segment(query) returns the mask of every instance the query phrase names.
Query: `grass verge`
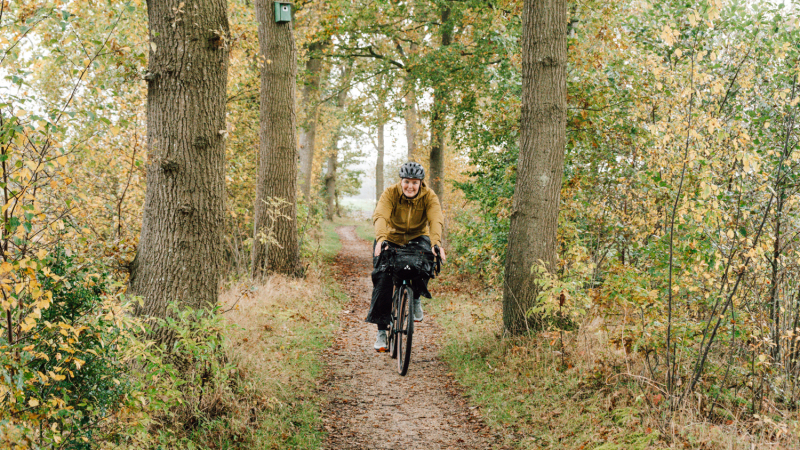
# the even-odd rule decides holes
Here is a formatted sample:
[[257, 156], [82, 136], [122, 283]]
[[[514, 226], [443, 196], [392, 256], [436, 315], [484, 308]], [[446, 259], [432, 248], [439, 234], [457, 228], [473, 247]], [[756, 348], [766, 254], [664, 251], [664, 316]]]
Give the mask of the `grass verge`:
[[562, 371], [559, 356], [549, 342], [539, 339], [499, 339], [497, 334], [501, 328], [499, 300], [491, 298], [482, 299], [466, 294], [450, 292], [433, 302], [432, 308], [445, 332], [443, 356], [475, 405], [479, 406], [489, 425], [507, 437], [503, 444], [522, 449], [551, 448], [575, 449], [596, 448], [645, 449], [658, 439], [658, 433], [643, 427], [635, 403], [626, 397], [619, 397], [612, 405], [604, 395], [582, 385], [586, 374], [577, 368]]
[[343, 226], [355, 226], [356, 233], [359, 238], [372, 242], [374, 239], [374, 230], [372, 224], [371, 219], [356, 219], [347, 217], [343, 218], [336, 217], [333, 221], [322, 221], [320, 229], [314, 237], [315, 240], [312, 246], [314, 250], [324, 262], [330, 262], [338, 253], [341, 248], [341, 243], [335, 228]]
[[369, 242], [375, 241], [375, 234], [374, 229], [371, 218], [364, 220], [357, 220], [353, 222], [356, 227], [356, 232], [359, 237]]
[[341, 242], [338, 235], [335, 231], [337, 227], [342, 226], [341, 219], [337, 220], [331, 221], [323, 221], [320, 225], [320, 229], [318, 232], [316, 244], [317, 251], [323, 262], [331, 262], [341, 249]]
[[323, 370], [322, 351], [332, 344], [333, 332], [338, 325], [338, 313], [347, 299], [337, 287], [325, 264], [313, 264], [306, 272], [305, 279], [273, 275], [258, 283], [247, 281], [234, 284], [220, 296], [220, 307], [212, 314], [202, 310], [180, 311], [164, 322], [177, 337], [169, 352], [159, 347], [131, 349], [140, 353], [134, 378], [137, 388], [134, 398], [143, 406], [125, 412], [141, 425], [119, 437], [124, 448], [137, 449], [179, 448], [184, 449], [317, 449], [322, 445], [321, 414], [322, 400], [317, 394]]
[[224, 294], [222, 300], [227, 309], [234, 308], [224, 315], [233, 326], [226, 342], [226, 353], [238, 371], [239, 389], [243, 395], [231, 409], [231, 415], [246, 411], [241, 420], [226, 420], [228, 428], [234, 422], [241, 426], [240, 441], [247, 444], [244, 448], [283, 449], [316, 449], [321, 445], [322, 439], [320, 410], [321, 399], [315, 394], [323, 368], [320, 357], [323, 350], [331, 345], [332, 335], [336, 325], [337, 313], [346, 299], [335, 287], [324, 269], [313, 268], [305, 279], [294, 279], [276, 275], [270, 277], [260, 286], [240, 285]]
[[676, 412], [670, 427], [665, 427], [666, 408], [659, 395], [653, 395], [626, 375], [624, 352], [603, 341], [587, 327], [575, 334], [546, 333], [524, 338], [505, 338], [501, 336], [502, 324], [501, 299], [495, 294], [474, 295], [481, 289], [468, 287], [462, 282], [436, 280], [432, 292], [439, 294], [429, 306], [444, 331], [442, 355], [473, 405], [479, 407], [488, 424], [500, 435], [507, 436], [503, 445], [519, 449], [648, 449], [671, 448], [728, 449], [794, 448], [785, 439], [775, 442], [753, 433], [742, 423], [715, 424], [705, 421], [688, 408]]

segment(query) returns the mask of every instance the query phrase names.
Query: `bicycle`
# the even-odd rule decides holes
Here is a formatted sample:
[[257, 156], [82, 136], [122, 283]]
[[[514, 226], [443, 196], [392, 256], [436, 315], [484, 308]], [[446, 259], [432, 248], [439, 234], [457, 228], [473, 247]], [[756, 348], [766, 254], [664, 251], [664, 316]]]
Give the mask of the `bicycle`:
[[409, 367], [414, 328], [414, 322], [411, 302], [414, 298], [414, 292], [412, 282], [414, 278], [421, 274], [422, 269], [418, 264], [425, 259], [433, 263], [433, 276], [438, 275], [441, 269], [441, 259], [438, 246], [434, 246], [435, 256], [429, 252], [425, 252], [418, 249], [409, 250], [404, 248], [395, 248], [385, 247], [383, 251], [389, 251], [392, 256], [391, 266], [395, 280], [394, 292], [392, 297], [391, 322], [387, 335], [387, 341], [393, 359], [397, 359], [397, 367], [399, 375], [406, 376]]

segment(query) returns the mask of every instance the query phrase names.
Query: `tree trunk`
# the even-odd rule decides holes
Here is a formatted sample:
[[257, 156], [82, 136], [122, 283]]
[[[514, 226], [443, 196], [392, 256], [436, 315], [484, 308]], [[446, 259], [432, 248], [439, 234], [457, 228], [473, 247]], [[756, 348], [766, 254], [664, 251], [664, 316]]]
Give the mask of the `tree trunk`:
[[[448, 207], [445, 198], [445, 186], [444, 182], [445, 174], [445, 143], [447, 106], [446, 102], [449, 92], [445, 86], [439, 84], [434, 90], [432, 109], [431, 128], [431, 148], [429, 160], [429, 186], [438, 196], [443, 214]], [[450, 21], [451, 9], [448, 4], [441, 10], [441, 48], [451, 45], [452, 40], [453, 25]], [[447, 221], [443, 225], [441, 240], [443, 246], [447, 243]]]
[[413, 161], [417, 150], [416, 146], [417, 138], [417, 122], [418, 122], [416, 106], [416, 98], [414, 89], [413, 80], [410, 74], [406, 74], [406, 92], [405, 97], [406, 108], [404, 112], [404, 117], [406, 128], [407, 150], [407, 161]]
[[336, 182], [337, 165], [338, 155], [338, 144], [341, 134], [342, 124], [342, 120], [341, 116], [344, 112], [348, 92], [351, 72], [351, 66], [346, 66], [343, 72], [341, 86], [337, 96], [337, 111], [340, 115], [340, 119], [333, 137], [331, 152], [328, 159], [327, 172], [325, 179], [327, 206], [327, 216], [328, 220], [333, 220], [333, 216], [338, 210], [338, 204]]
[[444, 151], [445, 117], [443, 101], [446, 94], [441, 90], [437, 88], [434, 93], [432, 106], [433, 110], [431, 122], [432, 122], [431, 145], [429, 164], [429, 187], [438, 195], [440, 202], [444, 203]]
[[300, 275], [300, 263], [296, 214], [297, 157], [295, 100], [296, 66], [296, 50], [291, 23], [275, 23], [272, 1], [256, 0], [256, 13], [258, 24], [260, 53], [264, 63], [261, 74], [259, 163], [255, 210], [255, 238], [253, 246], [253, 275], [257, 278], [270, 271], [291, 275]]
[[216, 305], [223, 250], [222, 231], [224, 220], [225, 183], [225, 108], [229, 53], [227, 42], [229, 29], [226, 0], [205, 0], [193, 2], [190, 9], [177, 0], [147, 1], [150, 48], [148, 70], [145, 78], [148, 84], [147, 119], [147, 145], [150, 162], [147, 167], [147, 186], [141, 234], [136, 257], [132, 265], [128, 293], [143, 297], [144, 303], [135, 310], [138, 315], [166, 317], [168, 302], [177, 301], [180, 305], [198, 308]]
[[776, 205], [775, 220], [775, 228], [773, 244], [773, 254], [770, 260], [771, 270], [769, 297], [769, 302], [770, 318], [772, 329], [772, 337], [774, 345], [771, 350], [771, 355], [776, 359], [780, 354], [780, 303], [778, 293], [778, 286], [780, 281], [779, 270], [779, 266], [781, 255], [781, 230], [783, 211], [783, 207], [786, 193], [779, 170], [779, 176], [775, 183], [778, 192]]
[[[431, 128], [432, 133], [431, 138], [430, 164], [429, 173], [430, 171], [429, 186], [438, 196], [443, 209], [445, 205], [444, 198], [444, 145], [446, 129], [446, 100], [448, 93], [445, 87], [440, 84], [435, 89], [433, 98]], [[442, 8], [441, 17], [441, 46], [445, 47], [451, 44], [452, 40], [452, 25], [449, 20], [451, 12], [449, 5]]]
[[378, 137], [377, 138], [377, 148], [376, 175], [376, 202], [379, 201], [384, 189], [384, 164], [385, 142], [385, 124], [382, 120], [378, 125], [377, 130]]
[[335, 204], [336, 214], [338, 217], [342, 217], [342, 215], [339, 201], [340, 195], [338, 188], [335, 191], [335, 197], [334, 195], [335, 200]]
[[[336, 174], [338, 153], [338, 149], [336, 141], [334, 141], [334, 146], [327, 160], [327, 172], [325, 177], [326, 195], [327, 204], [326, 217], [329, 221], [333, 220], [336, 209]], [[338, 142], [338, 133], [335, 138]]]
[[[781, 320], [781, 314], [780, 299], [778, 295], [778, 287], [781, 277], [779, 273], [779, 265], [782, 254], [783, 247], [781, 239], [782, 220], [784, 215], [784, 208], [787, 198], [787, 175], [785, 175], [784, 166], [791, 156], [794, 146], [789, 146], [789, 140], [794, 130], [794, 114], [785, 117], [786, 130], [784, 143], [779, 164], [778, 173], [774, 185], [774, 189], [777, 193], [773, 250], [773, 254], [770, 262], [772, 270], [771, 275], [769, 307], [773, 331], [773, 338], [772, 356], [777, 359], [781, 352], [780, 342]], [[790, 102], [795, 99], [797, 86], [797, 74], [792, 83]]]
[[326, 44], [325, 42], [314, 42], [309, 45], [310, 57], [306, 64], [307, 77], [302, 96], [302, 107], [306, 112], [306, 118], [301, 127], [298, 139], [299, 143], [300, 161], [298, 180], [301, 191], [307, 199], [310, 194], [312, 173], [315, 148], [316, 129], [318, 112], [317, 104], [323, 66], [322, 59], [316, 54], [323, 50]]
[[566, 127], [566, 50], [567, 0], [525, 0], [523, 14], [522, 65], [523, 84], [520, 151], [517, 169], [517, 180], [513, 199], [508, 248], [505, 265], [505, 280], [503, 307], [504, 326], [512, 334], [520, 334], [530, 330], [525, 314], [534, 305], [539, 291], [538, 276], [530, 271], [541, 259], [550, 273], [556, 269], [558, 216], [563, 169]]

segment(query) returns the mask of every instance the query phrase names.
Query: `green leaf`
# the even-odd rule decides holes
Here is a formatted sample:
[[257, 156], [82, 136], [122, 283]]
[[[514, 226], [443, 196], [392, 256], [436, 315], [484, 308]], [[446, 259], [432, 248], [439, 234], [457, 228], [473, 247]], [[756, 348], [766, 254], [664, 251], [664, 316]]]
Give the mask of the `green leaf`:
[[6, 231], [11, 232], [17, 228], [19, 226], [20, 222], [19, 218], [12, 216], [5, 225], [5, 227]]

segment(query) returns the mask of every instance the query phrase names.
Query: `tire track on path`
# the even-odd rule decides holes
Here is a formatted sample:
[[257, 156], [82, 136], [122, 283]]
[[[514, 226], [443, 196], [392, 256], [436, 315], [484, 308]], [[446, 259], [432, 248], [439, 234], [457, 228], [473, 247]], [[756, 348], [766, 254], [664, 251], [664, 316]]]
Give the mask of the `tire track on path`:
[[415, 328], [411, 365], [407, 377], [398, 376], [395, 361], [386, 353], [376, 353], [372, 347], [376, 332], [376, 325], [364, 323], [370, 301], [372, 286], [370, 275], [372, 270], [371, 243], [357, 238], [354, 226], [336, 228], [343, 246], [335, 259], [337, 280], [351, 300], [341, 313], [341, 326], [333, 345], [323, 356], [326, 366], [326, 376], [320, 390], [327, 400], [323, 413], [323, 427], [327, 434], [323, 448], [332, 450], [349, 449], [498, 449], [496, 436], [492, 436], [475, 409], [471, 409], [460, 395], [458, 387], [447, 373], [447, 367], [438, 355], [441, 333], [432, 317], [426, 313], [424, 321]]

